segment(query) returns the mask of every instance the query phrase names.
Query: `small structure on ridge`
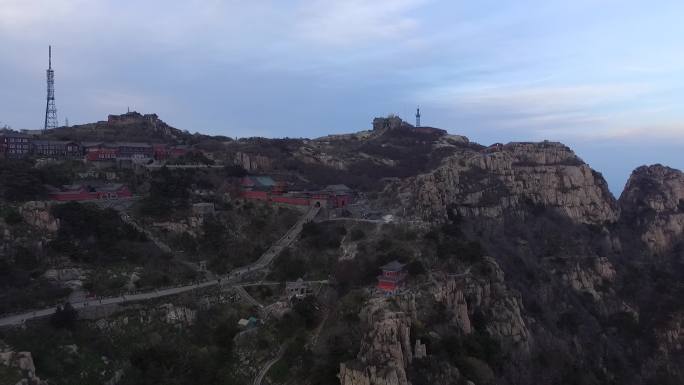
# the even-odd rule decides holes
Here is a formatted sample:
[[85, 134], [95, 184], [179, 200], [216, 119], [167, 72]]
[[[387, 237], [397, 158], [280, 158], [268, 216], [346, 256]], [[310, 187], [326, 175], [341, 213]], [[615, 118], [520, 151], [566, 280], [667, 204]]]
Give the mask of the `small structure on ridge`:
[[393, 295], [397, 293], [402, 286], [407, 275], [405, 268], [406, 265], [394, 260], [381, 267], [382, 274], [377, 277], [378, 282], [377, 287], [378, 290], [386, 295]]

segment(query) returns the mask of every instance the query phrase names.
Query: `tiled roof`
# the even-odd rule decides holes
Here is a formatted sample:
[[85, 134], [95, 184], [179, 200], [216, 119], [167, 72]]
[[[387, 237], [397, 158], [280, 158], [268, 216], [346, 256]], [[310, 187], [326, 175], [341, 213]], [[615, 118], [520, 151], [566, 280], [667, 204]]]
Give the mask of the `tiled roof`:
[[120, 184], [116, 183], [118, 184], [113, 184], [103, 185], [96, 188], [97, 191], [116, 191], [122, 188], [123, 186], [124, 185]]
[[395, 260], [394, 260], [381, 267], [382, 270], [391, 271], [399, 271], [403, 269], [405, 265]]
[[347, 186], [343, 184], [336, 184], [334, 185], [330, 185], [326, 186], [324, 190], [328, 191], [339, 192], [348, 192], [352, 190], [352, 189]]
[[71, 141], [65, 141], [45, 140], [34, 140], [32, 143], [35, 145], [60, 145], [75, 144], [75, 142]]
[[147, 143], [133, 142], [118, 142], [114, 143], [115, 146], [124, 147], [140, 147], [147, 148], [152, 147], [151, 145]]

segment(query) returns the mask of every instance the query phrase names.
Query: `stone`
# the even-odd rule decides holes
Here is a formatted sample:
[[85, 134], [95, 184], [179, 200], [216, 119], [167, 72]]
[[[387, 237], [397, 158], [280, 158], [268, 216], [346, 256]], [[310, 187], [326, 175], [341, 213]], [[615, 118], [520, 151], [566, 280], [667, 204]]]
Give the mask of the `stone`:
[[684, 175], [681, 171], [660, 165], [638, 167], [631, 175], [619, 200], [621, 215], [625, 222], [635, 226], [641, 239], [653, 253], [663, 253], [671, 250], [676, 243], [684, 238]]
[[415, 344], [414, 351], [414, 358], [417, 359], [421, 359], [427, 357], [427, 354], [426, 345], [421, 343], [420, 339], [417, 339]]
[[[359, 353], [356, 360], [345, 363], [341, 363], [339, 376], [341, 385], [410, 385], [407, 375], [406, 369], [414, 358], [410, 340], [410, 331], [411, 319], [405, 311], [391, 311], [387, 298], [377, 298], [369, 302], [360, 316], [364, 324], [369, 326], [362, 341]], [[410, 299], [403, 304], [410, 306]]]
[[52, 216], [50, 212], [53, 203], [38, 201], [30, 201], [22, 205], [19, 209], [19, 211], [26, 223], [30, 225], [46, 231], [51, 234], [56, 233], [59, 229], [59, 221]]
[[462, 153], [446, 158], [441, 166], [430, 172], [410, 179], [401, 188], [409, 194], [402, 194], [405, 207], [416, 207], [417, 215], [426, 219], [447, 219], [447, 208], [453, 209], [463, 216], [500, 219], [505, 212], [525, 217], [527, 206], [536, 205], [553, 209], [580, 223], [597, 224], [616, 221], [618, 217], [617, 204], [609, 191], [605, 180], [580, 159], [567, 147], [559, 143], [543, 142], [539, 143], [509, 143], [492, 152], [487, 151]]

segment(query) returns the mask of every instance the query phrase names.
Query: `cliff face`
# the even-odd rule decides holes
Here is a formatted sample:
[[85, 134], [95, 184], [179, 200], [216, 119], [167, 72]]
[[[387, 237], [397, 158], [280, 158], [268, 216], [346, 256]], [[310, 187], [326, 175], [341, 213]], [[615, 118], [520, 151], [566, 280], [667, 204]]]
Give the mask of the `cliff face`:
[[420, 176], [409, 182], [408, 188], [417, 205], [417, 214], [425, 218], [445, 218], [448, 207], [464, 216], [498, 218], [507, 212], [524, 217], [533, 206], [550, 207], [578, 222], [597, 224], [616, 221], [618, 215], [617, 206], [602, 177], [596, 173], [567, 147], [559, 143], [544, 142], [540, 143], [513, 143], [505, 145], [496, 145], [482, 151], [448, 158], [441, 166], [432, 172]]
[[681, 171], [660, 165], [639, 167], [633, 172], [628, 181], [626, 187], [619, 200], [619, 204], [622, 212], [621, 219], [624, 225], [635, 230], [637, 234], [653, 253], [665, 253], [684, 239], [684, 175]]
[[469, 273], [456, 276], [443, 276], [436, 280], [435, 284], [432, 288], [432, 292], [437, 302], [444, 304], [452, 317], [451, 323], [460, 328], [464, 335], [474, 332], [474, 328], [472, 320], [476, 313], [480, 314], [489, 320], [483, 331], [495, 337], [510, 349], [528, 353], [530, 335], [523, 316], [522, 303], [519, 295], [513, 291], [506, 285], [503, 272], [497, 263], [491, 258], [485, 258], [486, 275], [476, 276]]
[[13, 351], [8, 348], [0, 349], [0, 365], [18, 369], [23, 377], [17, 384], [38, 385], [47, 385], [47, 383], [39, 378], [36, 374], [36, 370], [31, 352], [17, 352]]
[[405, 311], [392, 311], [385, 298], [377, 298], [370, 302], [363, 311], [362, 318], [368, 327], [356, 360], [345, 363], [341, 363], [339, 376], [341, 385], [410, 385], [406, 371], [414, 356], [412, 349], [410, 330], [412, 321], [410, 316]]

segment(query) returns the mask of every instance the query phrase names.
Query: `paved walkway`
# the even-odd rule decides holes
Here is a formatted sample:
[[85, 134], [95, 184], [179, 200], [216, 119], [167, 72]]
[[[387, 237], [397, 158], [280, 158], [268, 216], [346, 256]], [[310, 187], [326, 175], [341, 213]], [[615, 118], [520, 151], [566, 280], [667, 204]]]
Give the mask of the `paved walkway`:
[[244, 287], [240, 286], [235, 286], [236, 291], [242, 296], [242, 298], [252, 305], [257, 307], [261, 310], [265, 307], [261, 304], [244, 289]]
[[269, 265], [275, 258], [299, 236], [303, 228], [304, 224], [311, 222], [320, 211], [320, 207], [311, 207], [304, 216], [301, 217], [290, 230], [274, 244], [255, 262], [247, 266], [235, 269], [228, 274], [231, 279], [238, 279], [242, 276], [253, 271], [262, 269]]
[[274, 358], [270, 360], [263, 366], [253, 382], [253, 385], [260, 385], [263, 379], [272, 366], [279, 360], [282, 358], [286, 350], [288, 344], [286, 341], [280, 348], [277, 354]]
[[[321, 209], [317, 207], [312, 207], [280, 240], [255, 262], [247, 266], [234, 270], [226, 277], [205, 281], [194, 284], [119, 296], [99, 299], [93, 299], [71, 304], [75, 309], [101, 306], [147, 300], [189, 292], [193, 290], [219, 285], [219, 283], [233, 286], [237, 286], [242, 276], [245, 272], [257, 271], [266, 268], [285, 247], [289, 246], [300, 233], [304, 224], [310, 222]], [[12, 315], [6, 315], [0, 319], [0, 327], [16, 325], [20, 325], [29, 320], [48, 316], [56, 312], [56, 306]]]

